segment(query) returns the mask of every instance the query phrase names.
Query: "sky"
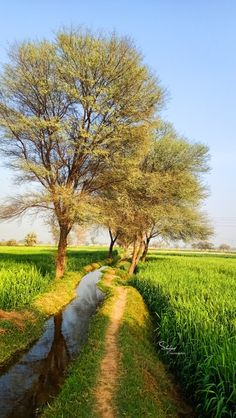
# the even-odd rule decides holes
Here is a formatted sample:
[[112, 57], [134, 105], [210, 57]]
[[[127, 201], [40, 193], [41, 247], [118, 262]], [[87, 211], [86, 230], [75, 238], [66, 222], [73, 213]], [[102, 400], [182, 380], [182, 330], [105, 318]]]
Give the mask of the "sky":
[[[201, 142], [209, 146], [211, 157], [211, 171], [204, 178], [211, 192], [204, 205], [204, 209], [208, 214], [215, 229], [215, 234], [212, 240], [215, 244], [227, 243], [236, 248], [236, 196], [235, 189], [236, 145], [234, 129], [236, 118], [236, 1], [232, 0], [99, 0], [83, 1], [79, 0], [2, 0], [0, 19], [0, 64], [7, 62], [7, 50], [12, 43], [29, 39], [51, 39], [60, 27], [80, 26], [94, 30], [102, 30], [106, 32], [116, 31], [119, 35], [126, 35], [132, 38], [138, 49], [142, 52], [145, 62], [158, 77], [163, 87], [167, 89], [167, 101], [162, 114], [163, 118], [173, 123], [178, 132], [192, 141]], [[23, 220], [0, 224], [0, 240], [12, 238], [21, 239], [30, 231], [35, 231], [41, 241], [49, 241], [50, 237], [42, 219], [23, 218]], [[1, 181], [0, 194], [1, 201], [16, 192], [16, 187], [13, 182], [13, 173], [5, 168], [3, 158], [0, 156], [0, 177]]]

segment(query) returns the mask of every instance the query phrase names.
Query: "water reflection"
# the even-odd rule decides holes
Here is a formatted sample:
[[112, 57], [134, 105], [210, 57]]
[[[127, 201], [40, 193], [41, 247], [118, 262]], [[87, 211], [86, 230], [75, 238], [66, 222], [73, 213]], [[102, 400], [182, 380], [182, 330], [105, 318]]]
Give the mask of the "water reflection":
[[64, 310], [54, 317], [49, 319], [45, 325], [45, 330], [42, 336], [33, 346], [28, 352], [23, 355], [17, 363], [11, 366], [7, 372], [0, 377], [0, 418], [26, 418], [35, 416], [38, 408], [47, 402], [51, 396], [55, 396], [64, 380], [65, 375], [65, 371], [69, 362], [79, 351], [87, 337], [89, 322], [91, 315], [95, 312], [98, 305], [102, 300], [104, 296], [102, 292], [97, 288], [96, 283], [100, 280], [102, 268], [86, 275], [81, 281], [77, 289], [77, 296]]

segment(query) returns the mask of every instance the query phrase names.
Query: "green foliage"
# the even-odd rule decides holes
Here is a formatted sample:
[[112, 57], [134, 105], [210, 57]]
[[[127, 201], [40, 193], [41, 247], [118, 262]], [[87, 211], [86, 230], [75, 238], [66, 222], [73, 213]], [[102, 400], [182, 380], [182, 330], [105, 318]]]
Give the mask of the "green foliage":
[[75, 271], [73, 272], [79, 271], [86, 265], [97, 261], [102, 260], [107, 257], [107, 250], [102, 247], [80, 247], [79, 251], [75, 249], [73, 250], [69, 249], [67, 252], [68, 262], [68, 268], [67, 266], [68, 271]]
[[121, 261], [117, 263], [117, 267], [121, 270], [128, 272], [130, 266], [130, 262], [128, 261]]
[[[157, 357], [152, 345], [151, 336], [152, 327], [149, 315], [142, 299], [138, 292], [132, 288], [127, 287], [128, 298], [118, 337], [118, 342], [121, 358], [119, 365], [119, 376], [113, 401], [117, 417], [126, 417], [134, 418], [145, 416], [162, 418], [166, 417], [175, 418], [184, 410], [184, 405], [178, 400], [172, 398], [173, 387], [170, 377]], [[113, 281], [112, 288], [108, 288], [104, 279], [99, 285], [103, 291], [107, 293], [107, 297], [91, 321], [88, 339], [78, 356], [70, 367], [68, 376], [58, 395], [48, 406], [43, 409], [41, 417], [46, 418], [71, 417], [77, 416], [83, 418], [98, 418], [95, 395], [101, 364], [106, 348], [106, 333], [111, 315], [113, 305], [116, 299], [116, 289]]]
[[17, 246], [17, 241], [15, 239], [11, 239], [7, 241], [6, 240], [5, 245], [3, 242], [3, 245], [10, 246]]
[[25, 245], [28, 246], [35, 246], [37, 243], [37, 234], [33, 232], [29, 233], [28, 233], [25, 238]]
[[[51, 401], [49, 405], [44, 408], [41, 414], [42, 418], [72, 417], [77, 416], [83, 418], [91, 417], [92, 418], [99, 418], [96, 410], [95, 387], [96, 387], [101, 361], [105, 352], [105, 338], [106, 332], [109, 322], [109, 317], [111, 312], [113, 300], [111, 297], [111, 292], [106, 285], [102, 284], [102, 291], [106, 292], [108, 296], [105, 301], [96, 314], [91, 320], [89, 331], [89, 338], [79, 354], [70, 367], [68, 376], [57, 397]], [[92, 255], [91, 250], [88, 254]]]
[[230, 245], [226, 244], [222, 244], [217, 248], [221, 251], [230, 251], [231, 248]]
[[194, 243], [192, 244], [192, 248], [196, 249], [205, 250], [210, 250], [214, 248], [214, 244], [210, 243], [212, 242], [204, 241], [199, 241], [201, 242]]
[[[82, 247], [68, 251], [68, 257], [75, 272], [67, 274], [63, 281], [59, 280], [55, 281], [54, 260], [56, 249], [52, 247], [7, 247], [1, 248], [0, 255], [0, 309], [19, 309], [24, 308], [23, 311], [18, 313], [22, 315], [22, 328], [19, 328], [10, 321], [4, 320], [0, 320], [0, 328], [8, 331], [0, 335], [0, 365], [8, 360], [16, 351], [25, 349], [31, 343], [37, 339], [42, 331], [45, 317], [56, 313], [74, 297], [74, 289], [83, 275], [81, 271], [84, 266], [94, 261], [102, 260], [106, 257], [107, 252], [100, 248]], [[32, 316], [32, 320], [25, 318], [24, 316], [25, 307]], [[15, 274], [10, 282], [8, 279], [11, 269]], [[4, 289], [5, 285], [8, 289], [8, 295]]]
[[208, 162], [209, 158], [208, 147], [200, 143], [190, 143], [187, 139], [180, 136], [175, 130], [171, 124], [160, 120], [156, 133], [154, 145], [145, 162], [145, 168], [151, 172], [156, 171], [164, 173], [170, 172], [174, 170], [176, 173], [183, 172], [191, 173], [196, 176], [209, 170]]
[[[13, 309], [20, 309], [31, 306], [32, 302], [36, 296], [48, 290], [54, 278], [55, 273], [54, 264], [54, 258], [55, 250], [42, 247], [35, 247], [27, 250], [21, 247], [9, 250], [1, 248], [0, 255], [0, 309], [10, 310]], [[106, 257], [106, 251], [86, 248], [82, 248], [81, 251], [73, 250], [68, 250], [68, 271], [79, 271], [88, 264]]]
[[32, 302], [35, 296], [47, 290], [48, 287], [54, 276], [54, 263], [52, 251], [36, 247], [24, 249], [22, 246], [17, 248], [1, 248], [0, 255], [0, 309], [17, 309], [29, 306]]
[[165, 239], [177, 240], [181, 239], [185, 241], [196, 238], [203, 239], [212, 233], [211, 229], [206, 218], [199, 210], [200, 203], [206, 195], [206, 189], [200, 177], [200, 175], [208, 171], [208, 158], [209, 160], [208, 148], [202, 144], [197, 143], [193, 144], [186, 139], [179, 136], [171, 125], [164, 122], [160, 121], [152, 146], [143, 161], [142, 170], [146, 177], [144, 188], [147, 194], [148, 198], [146, 202], [146, 224], [145, 231], [146, 235], [149, 239], [159, 236]]
[[192, 144], [178, 135], [171, 126], [159, 120], [159, 125], [155, 132], [151, 130], [146, 130], [144, 137], [148, 145], [135, 166], [126, 171], [125, 181], [115, 183], [103, 194], [101, 203], [102, 223], [109, 228], [113, 236], [117, 238], [117, 243], [125, 248], [135, 243], [137, 253], [136, 262], [147, 249], [151, 239], [158, 236], [165, 239], [189, 241], [195, 239], [206, 239], [212, 232], [206, 217], [199, 209], [200, 204], [206, 194], [206, 190], [199, 176], [208, 170], [208, 148], [201, 144]]
[[176, 418], [182, 415], [188, 417], [192, 416], [192, 410], [184, 404], [180, 396], [172, 397], [173, 392], [177, 393], [170, 376], [164, 366], [154, 349], [152, 340], [153, 326], [146, 307], [142, 298], [136, 290], [129, 287], [127, 289], [127, 302], [124, 316], [119, 333], [119, 343], [121, 354], [121, 365], [119, 383], [117, 386], [117, 391], [116, 400], [119, 418], [124, 417], [134, 418], [141, 417]]
[[35, 266], [28, 264], [22, 262], [20, 266], [16, 263], [12, 262], [1, 262], [0, 271], [0, 308], [6, 310], [23, 308], [30, 305], [34, 297], [47, 289], [52, 278], [49, 274], [43, 275]]
[[153, 125], [156, 112], [163, 103], [164, 94], [157, 80], [151, 73], [133, 44], [126, 39], [115, 35], [99, 36], [87, 31], [73, 30], [65, 30], [59, 32], [53, 41], [29, 42], [20, 43], [10, 50], [8, 63], [0, 76], [0, 121], [2, 149], [15, 172], [18, 180], [37, 184], [37, 188], [9, 199], [0, 209], [0, 218], [7, 219], [20, 216], [28, 210], [38, 211], [45, 210], [55, 218], [60, 231], [56, 273], [57, 277], [62, 277], [65, 270], [65, 250], [67, 246], [67, 238], [75, 222], [81, 225], [89, 212], [90, 198], [98, 191], [106, 189], [111, 183], [119, 181], [125, 174], [124, 167], [130, 163], [143, 147], [143, 136], [139, 133]]
[[113, 177], [109, 174], [119, 170], [142, 145], [142, 137], [136, 135], [136, 131], [152, 123], [155, 111], [160, 107], [163, 101], [163, 92], [155, 78], [144, 64], [141, 56], [130, 41], [113, 35], [107, 36], [100, 36], [77, 30], [69, 30], [58, 33], [52, 42], [24, 42], [10, 49], [8, 62], [0, 78], [0, 120], [2, 149], [10, 160], [12, 167], [21, 181], [36, 182], [39, 191], [14, 197], [2, 210], [2, 218], [18, 216], [28, 209], [53, 209], [59, 225], [68, 234], [74, 222], [77, 221], [83, 211], [83, 203], [94, 190], [106, 187]]
[[213, 257], [192, 257], [188, 255], [171, 257], [163, 255], [153, 256], [148, 263], [140, 266], [139, 273], [132, 281], [143, 296], [154, 316], [158, 341], [163, 341], [164, 347], [174, 347], [174, 352], [183, 354], [171, 355], [169, 350], [161, 349], [166, 360], [177, 373], [189, 395], [192, 395], [202, 415], [216, 418], [225, 417], [236, 417], [234, 407], [236, 403], [235, 379], [236, 363], [236, 324], [235, 320], [236, 302], [236, 258]]

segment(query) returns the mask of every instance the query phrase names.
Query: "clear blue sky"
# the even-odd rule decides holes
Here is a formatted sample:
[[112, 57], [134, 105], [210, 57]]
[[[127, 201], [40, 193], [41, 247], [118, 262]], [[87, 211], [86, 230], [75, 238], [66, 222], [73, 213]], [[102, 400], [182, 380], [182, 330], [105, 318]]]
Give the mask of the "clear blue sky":
[[[236, 143], [235, 138], [236, 102], [236, 2], [232, 0], [126, 0], [92, 0], [88, 1], [74, 0], [8, 0], [1, 3], [0, 28], [0, 62], [5, 63], [7, 46], [16, 40], [50, 38], [57, 29], [63, 26], [80, 25], [97, 30], [115, 31], [123, 35], [129, 35], [143, 53], [146, 62], [159, 77], [163, 86], [168, 89], [169, 98], [162, 116], [174, 123], [177, 130], [192, 140], [206, 143], [210, 148], [212, 169], [206, 179], [212, 194], [207, 200], [205, 207], [214, 224], [216, 233], [214, 239], [216, 243], [227, 242], [236, 247], [236, 195], [235, 191]], [[46, 230], [39, 221], [34, 222], [26, 220], [21, 223], [0, 224], [0, 239], [13, 237], [21, 238], [30, 230], [35, 230], [42, 239], [47, 239]], [[1, 168], [0, 173], [1, 179], [0, 198], [16, 191], [11, 185], [10, 174]]]

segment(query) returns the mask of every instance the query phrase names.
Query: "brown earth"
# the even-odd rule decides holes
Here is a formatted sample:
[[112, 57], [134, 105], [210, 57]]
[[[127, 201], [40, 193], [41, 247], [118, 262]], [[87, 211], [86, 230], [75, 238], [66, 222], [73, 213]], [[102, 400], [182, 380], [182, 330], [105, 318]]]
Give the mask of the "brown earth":
[[[114, 418], [116, 415], [114, 406], [112, 402], [113, 396], [116, 388], [116, 384], [118, 377], [118, 373], [120, 358], [120, 352], [118, 347], [117, 338], [118, 333], [121, 321], [123, 316], [126, 303], [126, 299], [127, 289], [119, 286], [116, 290], [116, 298], [111, 313], [110, 320], [105, 339], [106, 352], [101, 363], [101, 368], [95, 394], [97, 403], [97, 412], [101, 418]], [[112, 277], [107, 278], [108, 280]]]
[[[25, 329], [26, 321], [34, 321], [35, 319], [32, 313], [27, 311], [17, 312], [19, 311], [12, 311], [8, 312], [3, 310], [0, 310], [0, 320], [7, 321], [11, 322], [12, 324], [21, 330]], [[1, 331], [0, 331], [1, 333], [3, 332]]]

